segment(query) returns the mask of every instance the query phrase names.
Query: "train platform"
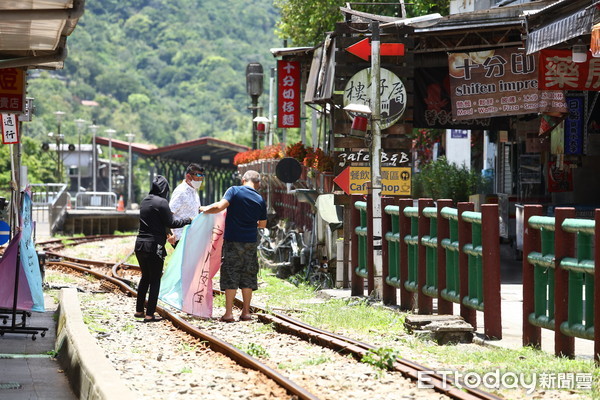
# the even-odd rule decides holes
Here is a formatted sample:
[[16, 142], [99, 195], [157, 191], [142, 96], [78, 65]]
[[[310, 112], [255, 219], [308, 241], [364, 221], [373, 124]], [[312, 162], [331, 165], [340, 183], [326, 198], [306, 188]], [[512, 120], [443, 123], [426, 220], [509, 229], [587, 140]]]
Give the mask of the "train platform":
[[[46, 313], [33, 313], [27, 320], [27, 326], [44, 327], [48, 328], [44, 338], [36, 334], [36, 340], [32, 340], [32, 335], [6, 332], [0, 339], [0, 400], [33, 400], [37, 399], [58, 400], [77, 400], [76, 396], [71, 389], [67, 378], [55, 357], [56, 325], [54, 317], [57, 305], [50, 296], [45, 296]], [[20, 322], [21, 318], [18, 314], [15, 322]], [[9, 319], [6, 324], [10, 326], [13, 319]]]

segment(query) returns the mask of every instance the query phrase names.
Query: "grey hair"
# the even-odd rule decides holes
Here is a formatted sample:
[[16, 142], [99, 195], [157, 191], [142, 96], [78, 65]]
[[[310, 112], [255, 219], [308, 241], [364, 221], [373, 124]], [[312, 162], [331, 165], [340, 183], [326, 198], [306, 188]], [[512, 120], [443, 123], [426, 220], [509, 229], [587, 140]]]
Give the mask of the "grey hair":
[[260, 175], [257, 171], [253, 170], [247, 170], [242, 177], [242, 181], [246, 181], [246, 182], [250, 181], [254, 183], [260, 183], [261, 179]]

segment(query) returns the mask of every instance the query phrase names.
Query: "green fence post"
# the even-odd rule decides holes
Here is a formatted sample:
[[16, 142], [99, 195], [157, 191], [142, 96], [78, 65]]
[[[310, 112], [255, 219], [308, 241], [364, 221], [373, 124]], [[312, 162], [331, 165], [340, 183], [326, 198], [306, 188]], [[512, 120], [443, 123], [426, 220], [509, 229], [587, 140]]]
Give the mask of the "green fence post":
[[555, 354], [567, 357], [574, 357], [574, 337], [564, 335], [561, 331], [560, 326], [563, 322], [568, 320], [568, 310], [569, 298], [568, 285], [569, 273], [560, 267], [560, 261], [571, 254], [574, 254], [574, 235], [566, 232], [562, 228], [563, 221], [567, 218], [574, 218], [575, 212], [574, 208], [559, 207], [555, 209], [555, 231], [554, 252], [555, 256], [554, 277], [554, 323], [555, 345]]
[[443, 240], [450, 238], [450, 221], [442, 216], [442, 209], [445, 207], [451, 207], [453, 203], [451, 199], [438, 199], [437, 203], [437, 270], [438, 278], [437, 282], [438, 290], [438, 314], [453, 314], [453, 304], [449, 301], [442, 297], [442, 293], [447, 287], [447, 282], [448, 278], [447, 273], [447, 263], [451, 260], [447, 260], [447, 250], [442, 245]]
[[433, 200], [429, 198], [418, 199], [419, 216], [418, 217], [418, 240], [417, 244], [418, 248], [418, 270], [417, 279], [418, 295], [417, 299], [418, 309], [418, 313], [427, 315], [432, 313], [433, 309], [431, 297], [424, 295], [423, 291], [422, 291], [426, 284], [427, 275], [426, 254], [427, 248], [421, 242], [421, 238], [429, 234], [430, 227], [428, 219], [423, 214], [424, 208], [433, 206]]
[[384, 304], [391, 305], [396, 305], [396, 289], [387, 283], [387, 279], [391, 268], [390, 265], [397, 262], [394, 250], [393, 242], [388, 241], [388, 233], [393, 233], [389, 232], [392, 228], [394, 216], [387, 213], [387, 206], [391, 204], [391, 198], [382, 198], [382, 207], [385, 212], [382, 215], [382, 235], [384, 236], [382, 239], [382, 274], [381, 278], [382, 282], [382, 300]]
[[409, 247], [405, 240], [405, 238], [411, 235], [411, 218], [405, 214], [404, 210], [413, 206], [413, 200], [408, 198], [398, 200], [399, 213], [398, 218], [399, 225], [398, 230], [399, 240], [398, 244], [399, 260], [399, 277], [400, 299], [400, 307], [404, 310], [410, 310], [414, 309], [414, 298], [411, 291], [407, 289], [406, 284], [409, 280]]
[[464, 248], [471, 240], [471, 224], [463, 220], [462, 215], [465, 211], [474, 211], [474, 204], [471, 202], [460, 202], [458, 205], [458, 229], [459, 251], [459, 270], [460, 280], [459, 285], [460, 307], [460, 314], [464, 319], [467, 322], [472, 325], [475, 330], [477, 328], [476, 313], [475, 309], [467, 307], [463, 304], [463, 300], [469, 296], [469, 255], [464, 252]]
[[523, 290], [523, 314], [522, 319], [523, 329], [522, 340], [523, 346], [530, 346], [536, 348], [541, 348], [541, 328], [530, 323], [529, 316], [535, 312], [534, 303], [534, 269], [533, 265], [529, 263], [528, 256], [531, 252], [541, 252], [540, 241], [540, 231], [529, 226], [529, 217], [542, 215], [542, 205], [525, 205], [523, 215], [524, 232], [523, 243], [522, 272]]
[[361, 212], [356, 206], [356, 201], [351, 208], [351, 224], [354, 228], [352, 231], [351, 260], [352, 264], [351, 273], [351, 296], [364, 296], [364, 279], [359, 275], [356, 272], [360, 265], [359, 249], [361, 245], [361, 236], [358, 235], [357, 231], [361, 226]]

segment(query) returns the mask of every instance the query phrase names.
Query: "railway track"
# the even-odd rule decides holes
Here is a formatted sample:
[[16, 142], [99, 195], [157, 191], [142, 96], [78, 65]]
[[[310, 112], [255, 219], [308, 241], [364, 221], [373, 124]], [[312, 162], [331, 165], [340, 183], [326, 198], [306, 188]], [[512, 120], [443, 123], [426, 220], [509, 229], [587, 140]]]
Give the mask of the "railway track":
[[[114, 237], [108, 236], [85, 238], [74, 238], [67, 241], [49, 241], [42, 244], [48, 257], [47, 268], [57, 268], [85, 274], [90, 274], [103, 281], [102, 285], [108, 288], [115, 288], [130, 296], [137, 295], [134, 289], [139, 270], [138, 266], [122, 263], [111, 263], [100, 261], [82, 259], [61, 255], [60, 250], [66, 247]], [[288, 392], [293, 398], [304, 399], [317, 399], [317, 397], [300, 385], [253, 357], [224, 341], [200, 329], [179, 313], [159, 306], [156, 311], [164, 318], [168, 320], [177, 328], [191, 336], [204, 342], [211, 350], [223, 354], [242, 366], [262, 373], [274, 381]], [[283, 314], [267, 310], [253, 305], [252, 311], [261, 323], [270, 324], [279, 332], [292, 335], [330, 349], [341, 354], [348, 355], [359, 361], [371, 351], [376, 350], [374, 346], [316, 328]], [[454, 399], [500, 399], [495, 395], [454, 382], [449, 382], [447, 377], [432, 373], [431, 369], [404, 358], [399, 357], [394, 360], [391, 370], [415, 382], [415, 386], [420, 373], [427, 373], [428, 383], [439, 393]], [[236, 306], [241, 307], [241, 300], [236, 299]]]

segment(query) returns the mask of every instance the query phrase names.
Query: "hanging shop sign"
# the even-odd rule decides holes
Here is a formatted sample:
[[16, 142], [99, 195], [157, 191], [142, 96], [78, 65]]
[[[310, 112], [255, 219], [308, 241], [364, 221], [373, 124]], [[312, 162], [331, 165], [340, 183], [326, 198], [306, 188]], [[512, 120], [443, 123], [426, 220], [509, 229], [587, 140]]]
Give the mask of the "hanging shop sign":
[[540, 53], [539, 86], [541, 90], [555, 90], [596, 91], [600, 90], [600, 59], [591, 57], [591, 53], [588, 51], [588, 56], [586, 61], [582, 63], [574, 63], [572, 60], [572, 50], [542, 50]]
[[25, 71], [17, 68], [7, 68], [5, 69], [0, 69], [0, 113], [23, 113], [25, 109]]
[[566, 104], [562, 91], [538, 91], [538, 80], [537, 61], [535, 55], [526, 55], [524, 51], [515, 47], [468, 53], [450, 53], [449, 58], [449, 70], [452, 108], [454, 118], [458, 120], [546, 112], [566, 112]]
[[[380, 68], [380, 111], [381, 115], [380, 128], [385, 129], [391, 126], [400, 119], [406, 109], [407, 97], [405, 86], [399, 77], [387, 69]], [[350, 104], [356, 104], [367, 105], [371, 109], [371, 67], [360, 71], [351, 77], [345, 87], [343, 99], [344, 107]], [[348, 112], [351, 118], [355, 117], [356, 113]]]
[[300, 62], [296, 61], [291, 61], [279, 60], [277, 65], [278, 83], [278, 105], [277, 122], [279, 128], [300, 128]]
[[2, 140], [3, 144], [14, 144], [19, 143], [18, 126], [17, 118], [15, 114], [2, 114]]
[[583, 142], [584, 120], [584, 97], [567, 97], [568, 115], [564, 123], [564, 154], [569, 155], [578, 155], [583, 154]]
[[507, 117], [485, 118], [478, 118], [457, 121], [453, 116], [450, 89], [449, 71], [447, 67], [436, 67], [434, 68], [419, 68], [415, 69], [415, 90], [413, 116], [414, 120], [414, 126], [420, 128], [455, 129], [508, 129], [509, 126]]
[[[381, 195], [402, 196], [411, 196], [411, 167], [381, 167], [382, 188]], [[351, 195], [364, 194], [368, 194], [368, 188], [371, 178], [370, 167], [367, 166], [359, 167], [348, 166], [339, 175], [334, 178], [334, 182], [347, 194]]]

